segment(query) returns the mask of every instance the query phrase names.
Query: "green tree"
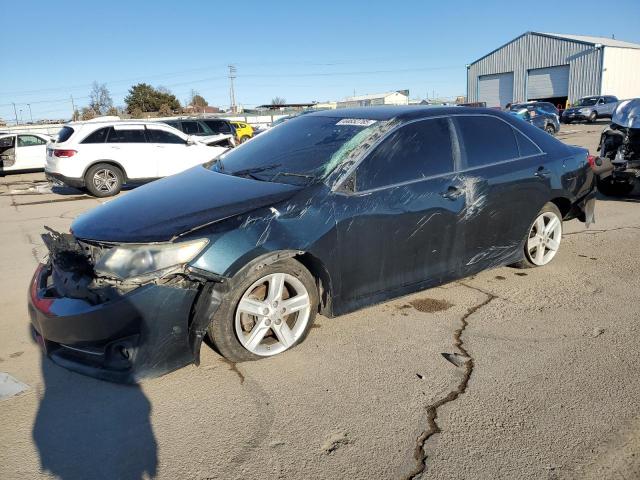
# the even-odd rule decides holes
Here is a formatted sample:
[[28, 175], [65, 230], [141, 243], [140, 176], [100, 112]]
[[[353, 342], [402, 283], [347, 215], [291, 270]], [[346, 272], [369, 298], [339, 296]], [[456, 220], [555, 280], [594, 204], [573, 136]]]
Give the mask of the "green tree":
[[140, 83], [130, 88], [129, 93], [124, 100], [126, 104], [128, 112], [132, 114], [138, 109], [142, 112], [155, 112], [159, 111], [161, 105], [166, 104], [172, 110], [180, 109], [180, 103], [174, 95], [167, 91], [162, 91], [151, 86], [145, 83]]
[[132, 118], [139, 119], [143, 118], [144, 117], [144, 113], [142, 109], [138, 107], [135, 107], [131, 112], [131, 114]]
[[159, 115], [162, 116], [169, 116], [173, 114], [173, 112], [169, 105], [165, 103], [166, 104], [162, 104], [159, 109]]

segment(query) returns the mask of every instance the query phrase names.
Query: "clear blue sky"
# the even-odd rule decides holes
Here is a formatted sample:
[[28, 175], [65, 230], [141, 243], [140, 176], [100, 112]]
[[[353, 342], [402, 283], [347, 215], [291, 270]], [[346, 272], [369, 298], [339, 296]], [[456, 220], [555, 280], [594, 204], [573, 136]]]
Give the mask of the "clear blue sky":
[[130, 85], [142, 81], [171, 89], [183, 103], [193, 87], [213, 105], [229, 105], [227, 64], [237, 65], [236, 101], [247, 106], [270, 102], [275, 95], [292, 102], [336, 100], [349, 95], [410, 88], [412, 97], [465, 95], [466, 64], [528, 30], [605, 36], [640, 43], [640, 0], [617, 0], [609, 5], [595, 0], [545, 2], [484, 0], [468, 1], [304, 1], [163, 1], [30, 1], [10, 2], [3, 0], [1, 39], [4, 58], [0, 80], [0, 119], [14, 120], [12, 101], [27, 122], [30, 102], [34, 118], [68, 118], [71, 114], [69, 95], [73, 94], [79, 106], [86, 105], [91, 82], [107, 83], [116, 105], [121, 105]]

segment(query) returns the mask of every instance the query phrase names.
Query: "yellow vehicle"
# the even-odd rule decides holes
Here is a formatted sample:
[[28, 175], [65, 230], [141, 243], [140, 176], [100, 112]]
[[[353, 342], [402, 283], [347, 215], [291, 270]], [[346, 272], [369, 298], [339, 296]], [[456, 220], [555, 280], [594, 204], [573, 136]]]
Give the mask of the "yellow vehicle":
[[254, 133], [253, 127], [245, 122], [233, 121], [232, 124], [236, 130], [236, 136], [238, 143], [243, 143], [253, 137]]

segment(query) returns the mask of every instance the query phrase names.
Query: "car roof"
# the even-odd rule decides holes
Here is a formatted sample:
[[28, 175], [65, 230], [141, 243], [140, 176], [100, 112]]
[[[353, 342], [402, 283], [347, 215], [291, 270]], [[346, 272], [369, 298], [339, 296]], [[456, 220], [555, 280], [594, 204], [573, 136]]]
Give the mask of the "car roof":
[[349, 108], [330, 110], [324, 110], [308, 114], [308, 116], [317, 116], [337, 118], [354, 118], [376, 120], [389, 120], [393, 119], [408, 120], [438, 116], [469, 114], [485, 114], [500, 115], [500, 111], [496, 109], [473, 107], [449, 106], [377, 106], [373, 107], [367, 107]]
[[66, 125], [73, 127], [73, 126], [94, 125], [99, 125], [103, 126], [108, 125], [116, 125], [120, 124], [131, 125], [146, 125], [148, 124], [159, 123], [154, 121], [148, 120], [88, 120], [84, 121], [80, 121], [68, 122]]

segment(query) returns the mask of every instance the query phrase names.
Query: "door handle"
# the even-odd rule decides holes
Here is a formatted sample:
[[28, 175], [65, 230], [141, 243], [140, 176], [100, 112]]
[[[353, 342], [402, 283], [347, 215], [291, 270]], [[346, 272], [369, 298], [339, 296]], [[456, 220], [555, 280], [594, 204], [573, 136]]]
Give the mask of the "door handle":
[[464, 195], [465, 192], [463, 188], [460, 188], [452, 185], [448, 187], [448, 188], [445, 192], [441, 192], [440, 195], [445, 198], [452, 201]]
[[551, 171], [548, 170], [544, 167], [542, 166], [541, 165], [533, 175], [539, 178], [547, 178], [551, 175]]

